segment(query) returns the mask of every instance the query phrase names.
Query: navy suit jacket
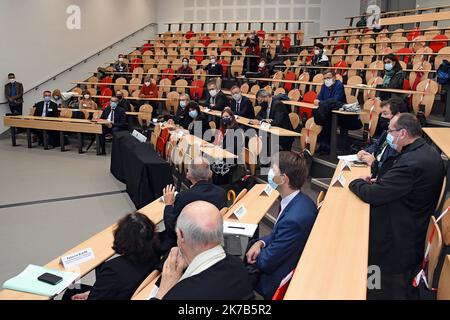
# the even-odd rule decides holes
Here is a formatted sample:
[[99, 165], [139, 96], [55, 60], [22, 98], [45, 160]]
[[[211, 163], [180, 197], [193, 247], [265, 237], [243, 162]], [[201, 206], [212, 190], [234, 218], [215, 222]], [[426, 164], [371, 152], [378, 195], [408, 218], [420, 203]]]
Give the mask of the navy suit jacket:
[[267, 300], [271, 299], [283, 279], [296, 267], [315, 221], [317, 214], [317, 208], [314, 202], [306, 195], [300, 192], [286, 207], [278, 221], [274, 227], [271, 234], [260, 239], [265, 242], [266, 246], [262, 249], [255, 265], [260, 271], [260, 277], [255, 289], [259, 293]]
[[253, 106], [250, 100], [246, 97], [242, 97], [240, 108], [239, 112], [236, 112], [237, 103], [234, 99], [230, 99], [230, 107], [231, 109], [236, 115], [250, 119], [254, 119], [255, 118], [255, 114]]

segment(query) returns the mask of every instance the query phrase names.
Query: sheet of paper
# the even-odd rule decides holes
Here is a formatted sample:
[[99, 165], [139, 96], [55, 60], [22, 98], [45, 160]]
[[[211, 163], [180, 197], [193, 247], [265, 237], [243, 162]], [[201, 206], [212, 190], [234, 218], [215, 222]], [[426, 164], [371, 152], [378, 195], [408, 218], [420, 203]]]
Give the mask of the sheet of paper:
[[359, 160], [357, 154], [353, 154], [355, 155], [338, 156], [338, 159], [341, 160], [348, 162], [352, 162], [357, 161]]

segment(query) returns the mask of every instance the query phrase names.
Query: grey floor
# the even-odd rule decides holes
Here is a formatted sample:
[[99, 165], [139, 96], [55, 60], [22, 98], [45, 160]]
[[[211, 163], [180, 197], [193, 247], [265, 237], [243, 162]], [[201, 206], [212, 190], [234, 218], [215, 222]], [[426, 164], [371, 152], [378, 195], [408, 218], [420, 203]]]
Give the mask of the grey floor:
[[43, 265], [116, 221], [125, 214], [136, 209], [124, 191], [125, 186], [109, 174], [110, 156], [96, 156], [94, 148], [85, 154], [79, 154], [76, 147], [72, 146], [70, 151], [61, 154], [60, 149], [45, 150], [41, 147], [30, 149], [26, 148], [26, 142], [22, 137], [18, 141], [21, 145], [13, 148], [8, 138], [0, 138], [0, 237], [0, 284], [21, 271], [29, 264]]
[[[9, 136], [0, 137], [0, 258], [0, 284], [19, 273], [29, 264], [43, 265], [116, 221], [125, 214], [136, 209], [124, 191], [125, 186], [114, 178], [109, 172], [110, 164], [109, 149], [107, 156], [96, 156], [94, 148], [84, 154], [79, 154], [76, 146], [71, 146], [67, 152], [61, 153], [59, 148], [46, 151], [41, 147], [27, 149], [24, 135], [20, 135], [18, 141], [21, 145], [12, 148]], [[270, 234], [272, 224], [263, 222], [260, 227], [260, 235]], [[308, 182], [303, 191], [315, 200], [317, 193], [311, 189]], [[83, 283], [92, 284], [94, 280], [93, 272], [83, 279]], [[269, 212], [273, 217], [277, 211], [274, 206]]]

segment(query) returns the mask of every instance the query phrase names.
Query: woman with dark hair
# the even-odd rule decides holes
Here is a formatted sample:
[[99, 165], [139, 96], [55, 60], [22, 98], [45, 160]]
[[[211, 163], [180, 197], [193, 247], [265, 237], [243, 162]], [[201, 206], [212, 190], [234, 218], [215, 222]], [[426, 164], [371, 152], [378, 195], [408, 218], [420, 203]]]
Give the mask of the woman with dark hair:
[[209, 124], [207, 119], [204, 115], [200, 110], [198, 103], [192, 101], [188, 103], [187, 107], [189, 119], [188, 122], [188, 129], [189, 133], [203, 139], [204, 134], [209, 128]]
[[[376, 87], [383, 89], [403, 89], [405, 77], [402, 67], [396, 55], [392, 54], [388, 54], [383, 58], [385, 73], [384, 71], [383, 84]], [[382, 101], [387, 100], [391, 98], [398, 98], [405, 99], [405, 95], [401, 94], [386, 92], [379, 92], [379, 96]]]
[[81, 285], [81, 289], [67, 290], [64, 295], [63, 300], [129, 300], [139, 286], [152, 271], [156, 269], [160, 260], [157, 251], [157, 235], [154, 224], [148, 217], [138, 212], [128, 214], [119, 221], [116, 228], [113, 232], [114, 238], [113, 249], [118, 256], [105, 262], [96, 269], [96, 281], [92, 287], [87, 285]]
[[[240, 157], [244, 148], [245, 140], [244, 130], [239, 125], [234, 114], [231, 109], [228, 107], [222, 111], [220, 124], [220, 128], [216, 132], [214, 144]], [[213, 173], [213, 180], [214, 184], [219, 185], [231, 184], [243, 176], [244, 172], [239, 172], [236, 158], [231, 162], [220, 159], [212, 159], [212, 164], [211, 169]]]

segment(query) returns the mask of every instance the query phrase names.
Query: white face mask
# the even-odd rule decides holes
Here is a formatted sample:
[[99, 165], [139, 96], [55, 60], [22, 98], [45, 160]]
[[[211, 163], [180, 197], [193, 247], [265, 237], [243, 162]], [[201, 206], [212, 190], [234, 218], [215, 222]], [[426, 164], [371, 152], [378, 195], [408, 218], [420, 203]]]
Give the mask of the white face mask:
[[235, 93], [237, 94], [233, 94], [232, 97], [235, 101], [240, 101], [242, 97], [242, 94], [240, 93]]
[[147, 86], [150, 86], [151, 82], [145, 82], [146, 87]]
[[215, 97], [217, 94], [217, 90], [210, 90], [209, 92], [211, 96], [211, 97]]
[[260, 64], [259, 62], [259, 67], [262, 68], [264, 68], [265, 64], [266, 63], [262, 62]]
[[123, 62], [124, 59], [123, 58], [119, 58], [118, 60], [119, 62]]
[[90, 97], [90, 95], [86, 94], [85, 96], [84, 94], [84, 97], [87, 101]]
[[186, 61], [184, 61], [183, 64], [184, 67], [187, 67], [188, 66], [188, 62]]
[[320, 53], [320, 50], [314, 50], [314, 54], [317, 55], [321, 54]]
[[325, 86], [330, 87], [334, 84], [334, 80], [332, 79], [327, 79], [324, 81], [325, 85]]
[[216, 61], [215, 59], [212, 59], [210, 60], [211, 64], [215, 65]]
[[13, 84], [17, 81], [14, 79], [9, 79], [9, 81], [12, 85]]
[[59, 100], [61, 98], [57, 96], [53, 96], [54, 101], [55, 100]]

